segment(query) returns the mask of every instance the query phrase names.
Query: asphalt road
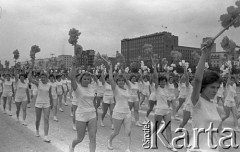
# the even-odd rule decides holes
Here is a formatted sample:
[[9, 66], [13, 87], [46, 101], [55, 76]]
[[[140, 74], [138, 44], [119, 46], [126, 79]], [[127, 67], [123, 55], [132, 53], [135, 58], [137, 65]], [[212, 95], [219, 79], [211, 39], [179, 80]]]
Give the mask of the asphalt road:
[[[17, 122], [15, 112], [16, 111], [15, 104], [12, 104], [12, 110], [13, 116], [9, 116], [5, 114], [3, 114], [0, 109], [0, 152], [17, 152], [15, 151], [24, 152], [68, 152], [68, 148], [70, 143], [76, 136], [76, 132], [72, 128], [72, 118], [70, 115], [70, 106], [64, 106], [63, 108], [64, 112], [58, 112], [59, 122], [53, 122], [53, 112], [51, 112], [50, 119], [49, 138], [51, 139], [51, 143], [45, 143], [41, 137], [43, 137], [43, 120], [41, 121], [40, 130], [40, 138], [35, 137], [35, 112], [33, 103], [31, 103], [31, 108], [27, 108], [27, 120], [28, 126], [24, 126]], [[120, 133], [113, 141], [113, 146], [115, 149], [111, 151], [107, 149], [107, 141], [112, 131], [110, 123], [109, 116], [106, 116], [105, 121], [105, 127], [101, 127], [98, 121], [97, 142], [97, 152], [124, 152], [126, 147], [125, 140], [124, 131], [123, 126]], [[159, 151], [164, 152], [169, 152], [169, 150], [164, 147], [162, 143], [158, 140], [158, 149], [150, 149], [150, 150], [142, 148], [144, 134], [142, 128], [135, 126], [135, 123], [133, 122], [131, 135], [132, 141], [131, 148], [132, 152], [155, 152]], [[86, 135], [82, 143], [76, 146], [75, 152], [88, 152], [88, 144], [89, 142], [88, 135]], [[147, 107], [147, 105], [140, 110], [140, 120], [143, 122]], [[231, 116], [224, 124], [224, 126], [233, 127], [232, 118]], [[178, 127], [180, 122], [173, 120], [172, 123], [172, 131], [173, 131]], [[220, 151], [235, 152], [239, 152], [240, 149], [230, 149], [226, 150], [222, 150]], [[189, 122], [186, 126], [187, 130], [189, 130], [191, 135], [191, 125]], [[240, 135], [238, 132], [237, 137], [237, 143], [240, 144]], [[101, 115], [101, 109], [99, 109], [99, 119]], [[153, 114], [151, 113], [150, 119], [153, 119]], [[186, 151], [183, 149], [178, 151], [180, 152]], [[182, 114], [180, 111], [180, 118]], [[22, 113], [19, 114], [22, 116]], [[175, 135], [174, 131], [173, 136]]]

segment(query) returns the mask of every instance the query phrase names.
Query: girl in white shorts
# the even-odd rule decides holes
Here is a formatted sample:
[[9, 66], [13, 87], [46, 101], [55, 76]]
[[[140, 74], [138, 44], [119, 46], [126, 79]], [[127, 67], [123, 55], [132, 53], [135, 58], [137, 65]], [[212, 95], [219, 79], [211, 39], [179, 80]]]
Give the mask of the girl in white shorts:
[[61, 80], [61, 75], [57, 75], [56, 78], [57, 82], [56, 80], [57, 89], [56, 87], [57, 93], [57, 99], [59, 106], [59, 111], [63, 112], [62, 105], [62, 99], [64, 91], [63, 86], [63, 84]]
[[[167, 101], [169, 96], [168, 93], [168, 88], [166, 88], [167, 78], [166, 76], [158, 76], [157, 70], [156, 69], [156, 65], [153, 65], [154, 69], [155, 80], [155, 84], [156, 94], [157, 104], [155, 108], [154, 124], [153, 135], [154, 133], [153, 137], [157, 133], [162, 120], [164, 121], [165, 125], [167, 125], [166, 130], [165, 128], [166, 134], [166, 141], [162, 141], [165, 143], [166, 147], [167, 148], [173, 151], [178, 151], [172, 146], [171, 141], [172, 141], [171, 122], [171, 111], [168, 105], [168, 101]], [[154, 146], [158, 146], [155, 144], [158, 142], [154, 141], [153, 142]]]
[[58, 121], [57, 114], [57, 107], [58, 103], [57, 98], [57, 86], [56, 82], [55, 77], [52, 73], [49, 77], [50, 82], [49, 83], [50, 87], [51, 85], [51, 89], [52, 93], [51, 91], [52, 94], [53, 106], [54, 113], [53, 116], [54, 114], [53, 119], [54, 121]]
[[64, 105], [67, 106], [68, 106], [67, 101], [67, 95], [69, 91], [67, 84], [67, 80], [65, 74], [62, 75], [62, 80], [61, 81], [63, 85], [63, 95]]
[[[36, 90], [38, 90], [36, 85], [32, 83], [31, 84], [32, 94], [32, 98], [34, 105], [36, 102], [36, 100], [38, 91]], [[32, 78], [36, 81], [39, 82], [39, 76], [38, 75], [34, 75], [36, 76]]]
[[[113, 78], [112, 68], [112, 64], [110, 62], [109, 64], [110, 68], [109, 72], [109, 76], [110, 82], [113, 92], [115, 98], [116, 104], [113, 111], [113, 115], [112, 118], [113, 118], [114, 130], [110, 136], [109, 140], [108, 141], [108, 148], [109, 150], [113, 150], [112, 143], [113, 140], [119, 133], [122, 125], [124, 125], [127, 139], [127, 148], [126, 152], [130, 152], [131, 137], [131, 111], [130, 111], [128, 103], [130, 96], [127, 88], [124, 87], [127, 81], [127, 79], [122, 75], [118, 75], [115, 82]], [[129, 88], [129, 84], [127, 82], [128, 86]]]
[[176, 112], [175, 113], [177, 114], [179, 109], [180, 109], [184, 102], [185, 102], [186, 98], [186, 93], [187, 95], [186, 90], [186, 77], [187, 76], [183, 75], [180, 80], [179, 89], [180, 93], [179, 91], [179, 101], [178, 105], [176, 109]]
[[149, 121], [149, 117], [148, 119], [150, 113], [153, 109], [156, 104], [157, 100], [156, 97], [155, 82], [154, 84], [155, 81], [153, 76], [152, 74], [150, 85], [150, 89], [149, 104], [149, 109], [147, 111], [145, 118], [146, 121]]
[[80, 143], [84, 139], [85, 135], [86, 127], [88, 128], [89, 140], [89, 148], [91, 152], [95, 152], [96, 148], [96, 140], [97, 124], [96, 111], [95, 107], [96, 103], [96, 97], [95, 95], [96, 91], [91, 85], [91, 76], [89, 73], [85, 73], [81, 74], [79, 82], [76, 80], [76, 69], [73, 65], [70, 75], [72, 87], [77, 99], [77, 109], [75, 114], [76, 120], [76, 122], [77, 138], [73, 140], [71, 145], [69, 147], [69, 152], [74, 152], [74, 149], [76, 145]]
[[[3, 89], [3, 82], [0, 78], [0, 106], [1, 104], [2, 95]], [[1, 79], [1, 75], [0, 73], [0, 77]]]
[[169, 97], [168, 98], [168, 104], [171, 109], [172, 107], [172, 114], [174, 118], [174, 119], [179, 121], [180, 119], [175, 117], [176, 113], [175, 114], [176, 110], [176, 101], [175, 90], [177, 89], [172, 76], [171, 75], [168, 79], [168, 82], [166, 86], [168, 90]]
[[146, 99], [148, 101], [150, 93], [150, 89], [149, 85], [150, 87], [149, 76], [148, 75], [144, 75], [143, 77], [142, 75], [142, 97], [140, 105], [141, 106], [144, 102]]
[[230, 116], [230, 112], [232, 112], [233, 116], [234, 126], [235, 131], [240, 132], [240, 130], [238, 126], [238, 120], [240, 116], [238, 113], [237, 108], [237, 95], [235, 87], [233, 85], [235, 81], [235, 78], [229, 74], [228, 77], [227, 83], [226, 85], [225, 96], [224, 109], [226, 114], [225, 117], [223, 117], [221, 124]]
[[104, 125], [103, 121], [106, 114], [109, 108], [110, 114], [111, 127], [113, 130], [113, 124], [112, 117], [113, 111], [115, 104], [114, 98], [113, 95], [113, 91], [110, 84], [109, 75], [104, 76], [103, 74], [103, 80], [102, 82], [104, 90], [103, 100], [102, 107], [102, 111], [103, 111], [101, 119], [101, 124], [102, 128]]
[[192, 106], [191, 98], [193, 87], [193, 85], [192, 87], [194, 81], [192, 80], [191, 82], [192, 84], [189, 83], [189, 76], [187, 72], [187, 68], [186, 67], [182, 67], [184, 68], [184, 72], [186, 79], [186, 89], [187, 95], [186, 100], [183, 106], [183, 119], [180, 125], [179, 124], [179, 128], [184, 128], [184, 127], [187, 123], [191, 116]]
[[0, 78], [3, 82], [3, 95], [2, 93], [3, 101], [3, 109], [5, 114], [6, 112], [6, 104], [8, 100], [9, 113], [8, 111], [9, 116], [12, 116], [11, 109], [12, 98], [13, 92], [13, 83], [10, 77], [10, 74], [6, 74], [5, 77], [5, 79]]
[[138, 84], [136, 75], [131, 75], [128, 82], [129, 86], [129, 91], [130, 97], [128, 102], [129, 104], [130, 112], [134, 107], [134, 111], [135, 123], [136, 121], [135, 125], [141, 127], [142, 125], [139, 121], [139, 107], [140, 95], [138, 86], [139, 86]]
[[44, 114], [44, 142], [50, 142], [50, 139], [48, 138], [49, 124], [50, 107], [53, 105], [52, 100], [52, 95], [51, 86], [48, 82], [48, 77], [46, 73], [43, 73], [40, 75], [41, 81], [38, 82], [32, 79], [31, 74], [32, 73], [31, 70], [28, 76], [29, 82], [30, 82], [36, 85], [38, 90], [38, 94], [36, 100], [35, 106], [36, 118], [36, 137], [39, 137], [39, 129], [41, 118], [42, 110]]
[[17, 121], [19, 121], [19, 115], [21, 107], [22, 104], [23, 116], [23, 122], [22, 124], [26, 126], [27, 125], [26, 120], [26, 111], [28, 100], [30, 100], [29, 96], [28, 87], [28, 83], [25, 82], [26, 75], [24, 74], [20, 74], [18, 79], [17, 74], [15, 71], [16, 75], [15, 73], [16, 87], [17, 87], [15, 96], [16, 108], [17, 108], [16, 113], [17, 117]]

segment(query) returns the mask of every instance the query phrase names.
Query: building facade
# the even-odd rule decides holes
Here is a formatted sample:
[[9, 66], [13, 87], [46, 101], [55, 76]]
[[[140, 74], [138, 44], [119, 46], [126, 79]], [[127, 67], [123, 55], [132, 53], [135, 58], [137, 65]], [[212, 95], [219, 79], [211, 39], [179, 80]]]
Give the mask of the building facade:
[[81, 64], [77, 66], [86, 66], [84, 67], [91, 66], [92, 68], [94, 60], [95, 52], [94, 50], [84, 50], [86, 51], [82, 51], [81, 57], [79, 58], [79, 62], [77, 63]]
[[186, 60], [184, 61], [189, 62], [190, 65], [197, 65], [198, 61], [195, 60], [192, 55], [193, 52], [197, 52], [200, 56], [201, 53], [200, 48], [189, 47], [183, 46], [176, 46], [175, 45], [174, 50], [179, 52], [183, 55], [182, 56], [181, 60]]
[[58, 68], [68, 68], [66, 69], [71, 68], [72, 64], [72, 55], [59, 55], [57, 59], [58, 63], [58, 65], [57, 63]]
[[171, 34], [172, 33], [164, 32], [159, 32], [161, 33], [156, 33], [148, 35], [138, 37], [129, 39], [129, 38], [121, 40], [121, 55], [122, 53], [125, 58], [127, 66], [128, 65], [130, 65], [130, 63], [138, 60], [138, 59], [140, 55], [143, 60], [149, 59], [147, 60], [150, 60], [149, 56], [143, 51], [143, 48], [144, 44], [151, 44], [153, 47], [153, 53], [156, 54], [162, 58], [167, 58], [167, 60], [170, 60], [171, 59], [171, 55], [170, 54], [174, 47], [177, 46], [178, 46], [178, 37]]

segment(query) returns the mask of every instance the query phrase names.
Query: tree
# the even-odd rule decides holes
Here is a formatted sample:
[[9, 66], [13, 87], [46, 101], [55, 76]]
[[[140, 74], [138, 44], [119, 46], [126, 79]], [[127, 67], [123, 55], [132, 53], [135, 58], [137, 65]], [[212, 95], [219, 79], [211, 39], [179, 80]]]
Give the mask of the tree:
[[5, 60], [5, 68], [8, 69], [9, 69], [9, 61]]
[[121, 68], [124, 68], [126, 63], [125, 62], [125, 57], [120, 53], [118, 52], [120, 51], [116, 51], [116, 62], [118, 63], [119, 62], [123, 67]]
[[15, 65], [17, 61], [18, 60], [20, 55], [19, 56], [19, 51], [16, 49], [17, 50], [13, 51], [15, 61]]

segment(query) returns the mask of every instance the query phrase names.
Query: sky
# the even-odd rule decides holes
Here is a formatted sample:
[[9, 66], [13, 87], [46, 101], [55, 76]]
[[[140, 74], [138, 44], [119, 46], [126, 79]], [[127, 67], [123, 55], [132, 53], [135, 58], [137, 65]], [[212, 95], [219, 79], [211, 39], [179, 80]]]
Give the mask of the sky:
[[[19, 61], [25, 61], [29, 59], [30, 50], [32, 45], [38, 45], [42, 51], [35, 56], [38, 58], [48, 58], [52, 52], [56, 56], [64, 54], [73, 55], [73, 47], [68, 42], [69, 37], [68, 33], [71, 28], [77, 28], [81, 33], [78, 42], [82, 46], [84, 50], [88, 49], [92, 49], [103, 54], [108, 54], [108, 56], [114, 56], [116, 52], [121, 50], [121, 40], [125, 38], [132, 38], [153, 33], [167, 31], [179, 37], [179, 46], [200, 47], [203, 37], [214, 37], [222, 28], [219, 21], [220, 15], [226, 13], [227, 6], [235, 5], [235, 0], [143, 0], [0, 0], [0, 10], [2, 10], [0, 16], [0, 59], [3, 65], [5, 60], [9, 60], [12, 65], [13, 61], [13, 51], [18, 49], [20, 53]], [[227, 36], [240, 46], [240, 28], [232, 28], [227, 31], [216, 41], [217, 47], [217, 51], [222, 51], [220, 44], [223, 36]]]

